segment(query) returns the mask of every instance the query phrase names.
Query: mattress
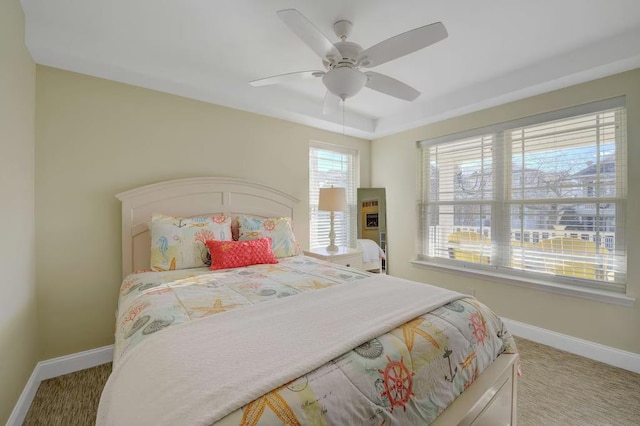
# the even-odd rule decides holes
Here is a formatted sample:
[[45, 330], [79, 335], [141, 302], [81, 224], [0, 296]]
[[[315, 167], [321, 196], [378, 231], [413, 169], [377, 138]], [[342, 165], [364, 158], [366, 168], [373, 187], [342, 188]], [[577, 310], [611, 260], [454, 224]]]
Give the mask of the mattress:
[[[466, 297], [444, 304], [350, 350], [319, 367], [236, 409], [216, 423], [221, 425], [324, 424], [429, 424], [487, 368], [502, 353], [516, 353], [513, 339], [498, 316], [476, 299]], [[116, 322], [114, 358], [114, 373], [135, 349], [147, 339], [158, 339], [165, 329], [173, 328], [211, 316], [282, 298], [293, 301], [297, 295], [371, 279], [372, 274], [302, 256], [281, 259], [276, 265], [258, 265], [214, 272], [206, 269], [193, 269], [178, 271], [137, 273], [127, 276], [121, 285]]]

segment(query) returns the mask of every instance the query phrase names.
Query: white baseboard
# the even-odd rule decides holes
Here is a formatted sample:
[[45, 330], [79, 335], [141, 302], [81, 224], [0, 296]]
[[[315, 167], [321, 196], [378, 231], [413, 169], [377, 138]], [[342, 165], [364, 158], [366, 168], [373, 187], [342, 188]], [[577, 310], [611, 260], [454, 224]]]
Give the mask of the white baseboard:
[[37, 391], [41, 381], [67, 374], [111, 362], [113, 358], [113, 345], [107, 346], [39, 362], [34, 369], [7, 422], [7, 426], [18, 426], [22, 425]]
[[625, 351], [567, 335], [508, 319], [502, 318], [507, 328], [513, 335], [587, 358], [601, 362], [640, 374], [640, 354]]
[[107, 363], [113, 361], [113, 345], [85, 351], [65, 356], [39, 362], [35, 369], [40, 369], [38, 377], [40, 381], [45, 380]]
[[6, 426], [18, 426], [22, 425], [36, 393], [41, 381], [38, 377], [38, 367], [36, 365], [23, 390], [7, 422]]

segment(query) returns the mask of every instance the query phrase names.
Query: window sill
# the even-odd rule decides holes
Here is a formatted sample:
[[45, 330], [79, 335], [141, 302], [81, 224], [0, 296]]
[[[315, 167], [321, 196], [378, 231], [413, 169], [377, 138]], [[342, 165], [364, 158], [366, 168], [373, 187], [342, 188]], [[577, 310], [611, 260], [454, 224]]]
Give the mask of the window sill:
[[551, 282], [521, 277], [504, 273], [467, 268], [460, 265], [452, 265], [429, 261], [415, 259], [410, 261], [415, 267], [443, 269], [458, 274], [479, 277], [489, 277], [495, 279], [504, 283], [516, 285], [528, 288], [532, 288], [559, 294], [578, 297], [590, 300], [630, 307], [635, 304], [636, 298], [625, 294], [602, 290], [587, 288], [581, 288], [565, 284]]

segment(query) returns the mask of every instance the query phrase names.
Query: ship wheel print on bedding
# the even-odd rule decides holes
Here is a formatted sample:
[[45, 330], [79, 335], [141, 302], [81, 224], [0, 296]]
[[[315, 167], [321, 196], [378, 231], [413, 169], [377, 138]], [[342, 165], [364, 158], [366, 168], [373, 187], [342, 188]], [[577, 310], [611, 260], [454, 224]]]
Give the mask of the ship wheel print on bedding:
[[292, 409], [289, 406], [283, 397], [275, 390], [257, 399], [250, 403], [244, 408], [244, 412], [240, 424], [242, 426], [253, 426], [257, 425], [264, 412], [265, 408], [269, 407], [285, 426], [300, 426], [300, 423]]
[[415, 396], [412, 390], [412, 383], [415, 372], [410, 372], [403, 362], [403, 357], [400, 358], [400, 361], [393, 361], [387, 354], [388, 363], [384, 370], [378, 370], [383, 377], [384, 392], [380, 395], [387, 398], [391, 405], [391, 413], [395, 406], [401, 406], [406, 412], [406, 404], [412, 396]]
[[483, 316], [480, 312], [476, 312], [471, 315], [469, 319], [472, 330], [473, 335], [477, 342], [483, 345], [486, 338], [487, 338], [487, 334], [486, 323]]

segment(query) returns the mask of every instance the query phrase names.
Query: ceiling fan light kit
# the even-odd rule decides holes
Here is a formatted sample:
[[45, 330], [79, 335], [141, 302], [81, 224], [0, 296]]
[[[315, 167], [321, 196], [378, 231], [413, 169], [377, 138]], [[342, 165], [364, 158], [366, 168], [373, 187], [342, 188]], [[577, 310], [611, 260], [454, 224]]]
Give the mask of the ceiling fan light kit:
[[[329, 93], [339, 97], [342, 101], [355, 95], [364, 87], [407, 101], [413, 101], [421, 94], [418, 90], [389, 76], [372, 71], [364, 72], [359, 68], [368, 68], [382, 64], [414, 52], [446, 38], [448, 34], [443, 24], [439, 22], [414, 29], [387, 39], [365, 50], [357, 43], [346, 41], [352, 31], [353, 25], [349, 20], [340, 20], [334, 23], [333, 28], [335, 34], [341, 41], [333, 43], [301, 13], [294, 9], [286, 9], [277, 12], [278, 17], [306, 44], [320, 56], [326, 71], [307, 71], [284, 74], [252, 81], [250, 85], [259, 86], [284, 83], [290, 81], [323, 76], [322, 80]], [[327, 113], [327, 106], [331, 96], [326, 95], [323, 112]]]
[[367, 78], [365, 74], [348, 67], [342, 67], [338, 68], [333, 68], [324, 74], [322, 80], [328, 91], [342, 99], [343, 101], [347, 98], [351, 97], [358, 93], [367, 82]]

